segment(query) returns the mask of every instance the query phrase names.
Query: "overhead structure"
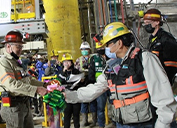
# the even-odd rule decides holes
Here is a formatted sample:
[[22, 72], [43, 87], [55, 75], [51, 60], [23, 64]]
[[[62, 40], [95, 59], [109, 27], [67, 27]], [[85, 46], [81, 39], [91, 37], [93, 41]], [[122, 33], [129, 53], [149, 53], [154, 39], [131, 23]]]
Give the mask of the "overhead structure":
[[[47, 28], [45, 22], [42, 16], [44, 12], [43, 6], [42, 5], [42, 1], [38, 0], [12, 0], [8, 1], [0, 0], [0, 43], [3, 39], [4, 41], [4, 36], [10, 31], [16, 29], [22, 32], [23, 33], [27, 33], [31, 36], [30, 37], [27, 44], [24, 49], [24, 50], [28, 51], [35, 50], [44, 50], [45, 48], [45, 43], [44, 39], [48, 37], [47, 36], [46, 34]], [[3, 45], [0, 45], [0, 47], [3, 47]], [[0, 54], [2, 54], [1, 51], [0, 49]]]
[[[81, 43], [81, 35], [80, 20], [79, 15], [78, 0], [54, 0], [50, 1], [46, 0], [43, 0], [44, 7], [46, 12], [45, 15], [45, 21], [48, 27], [49, 33], [48, 32], [47, 47], [48, 53], [51, 53], [52, 50], [62, 51], [63, 50], [70, 50], [71, 52], [72, 57], [73, 55], [74, 60], [80, 56], [80, 52], [79, 47]], [[61, 57], [61, 55], [58, 56]]]
[[[11, 7], [6, 10], [0, 10], [0, 15], [2, 19], [5, 18], [5, 17], [6, 16], [1, 14], [7, 14], [8, 16], [7, 12], [10, 12], [9, 22], [1, 22], [1, 19], [0, 22], [0, 38], [4, 37], [9, 30], [15, 29], [19, 30], [22, 32], [26, 32], [30, 34], [31, 35], [38, 35], [40, 34], [46, 37], [46, 28], [44, 19], [42, 17], [42, 13], [44, 12], [41, 12], [40, 4], [43, 4], [38, 0], [12, 0], [10, 4], [11, 4]], [[5, 0], [0, 0], [0, 3], [3, 3], [4, 1]], [[3, 4], [0, 4], [0, 9], [2, 5]], [[1, 16], [5, 16], [3, 17]], [[1, 12], [2, 11], [4, 12]]]

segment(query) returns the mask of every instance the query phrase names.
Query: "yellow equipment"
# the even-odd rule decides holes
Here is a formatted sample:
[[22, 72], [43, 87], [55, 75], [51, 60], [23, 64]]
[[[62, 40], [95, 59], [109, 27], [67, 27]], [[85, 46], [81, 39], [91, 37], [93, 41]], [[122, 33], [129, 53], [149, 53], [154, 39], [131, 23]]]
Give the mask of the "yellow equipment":
[[[19, 19], [27, 19], [34, 18], [36, 17], [35, 12], [35, 0], [12, 0], [12, 5], [14, 9], [14, 14], [11, 15], [11, 19], [15, 21], [15, 22]], [[21, 8], [21, 12], [18, 12], [17, 10], [17, 6], [19, 11], [19, 8]]]
[[58, 51], [56, 50], [52, 50], [50, 56], [51, 57], [55, 56], [59, 56]]
[[131, 33], [129, 29], [128, 31], [128, 29], [123, 23], [119, 22], [113, 22], [109, 24], [105, 27], [105, 29], [103, 33], [103, 45], [104, 45], [111, 40], [117, 37], [119, 37], [126, 34]]
[[100, 42], [96, 42], [96, 49], [98, 49], [104, 46], [103, 41], [102, 39]]
[[[50, 54], [52, 50], [60, 51], [61, 50], [70, 50], [74, 60], [78, 58], [80, 56], [80, 52], [79, 48], [81, 43], [81, 33], [79, 13], [78, 0], [50, 0], [50, 2], [47, 0], [43, 0], [43, 2], [45, 10], [45, 21], [48, 27], [49, 33], [48, 32], [47, 45], [47, 50], [49, 54]], [[60, 56], [59, 59], [61, 59]]]

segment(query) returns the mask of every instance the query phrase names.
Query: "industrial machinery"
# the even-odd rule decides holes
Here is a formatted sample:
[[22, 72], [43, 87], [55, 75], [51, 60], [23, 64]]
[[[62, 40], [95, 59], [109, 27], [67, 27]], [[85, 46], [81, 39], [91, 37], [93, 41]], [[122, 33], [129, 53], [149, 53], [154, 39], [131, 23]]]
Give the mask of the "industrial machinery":
[[[0, 0], [0, 41], [2, 41], [7, 32], [13, 29], [16, 29], [21, 31], [22, 32], [29, 33], [30, 37], [29, 40], [25, 46], [25, 49], [23, 50], [31, 50], [40, 49], [44, 49], [45, 45], [44, 40], [47, 36], [46, 31], [47, 33], [47, 27], [45, 23], [45, 19], [43, 17], [43, 13], [44, 15], [45, 11], [43, 7], [43, 4], [41, 0], [11, 0], [11, 1], [8, 6], [8, 0], [7, 3], [2, 0]], [[3, 20], [10, 14], [9, 20]], [[5, 6], [5, 9], [2, 8]]]

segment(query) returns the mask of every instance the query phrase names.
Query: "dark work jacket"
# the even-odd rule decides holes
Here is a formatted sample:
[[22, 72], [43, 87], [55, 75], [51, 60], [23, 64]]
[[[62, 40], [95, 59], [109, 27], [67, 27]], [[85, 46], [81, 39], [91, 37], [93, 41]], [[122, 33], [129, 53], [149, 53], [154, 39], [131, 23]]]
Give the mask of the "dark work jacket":
[[149, 39], [148, 50], [153, 53], [157, 55], [159, 58], [166, 72], [170, 82], [172, 85], [172, 81], [174, 77], [177, 72], [177, 43], [174, 37], [169, 33], [165, 31], [161, 28], [160, 28], [156, 34], [157, 35], [153, 36], [151, 35]]
[[[96, 81], [96, 75], [95, 77], [96, 73], [100, 73], [101, 74], [105, 67], [106, 63], [105, 59], [100, 55], [96, 53], [97, 54], [92, 55], [92, 56], [89, 61], [88, 77], [89, 82], [91, 83], [95, 83]], [[95, 60], [96, 59], [98, 60]]]
[[74, 68], [75, 69], [70, 70], [72, 71], [67, 71], [67, 69], [64, 73], [63, 70], [60, 70], [57, 76], [59, 79], [62, 85], [69, 85], [64, 88], [71, 90], [76, 90], [80, 87], [84, 85], [83, 84], [82, 82], [79, 82], [77, 86], [76, 86], [72, 89], [69, 88], [73, 85], [74, 82], [67, 82], [67, 80], [69, 80], [70, 75], [73, 74], [74, 75], [82, 73], [78, 70]]

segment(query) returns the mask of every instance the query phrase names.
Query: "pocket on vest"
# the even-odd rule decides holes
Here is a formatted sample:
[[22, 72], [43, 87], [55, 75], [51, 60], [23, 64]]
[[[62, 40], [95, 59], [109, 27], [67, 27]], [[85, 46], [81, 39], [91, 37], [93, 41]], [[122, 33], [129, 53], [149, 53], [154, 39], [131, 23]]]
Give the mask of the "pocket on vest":
[[139, 102], [131, 105], [122, 107], [122, 119], [124, 124], [137, 123], [149, 121], [152, 117], [151, 109], [150, 108], [149, 104], [149, 100], [145, 100], [140, 102]]

